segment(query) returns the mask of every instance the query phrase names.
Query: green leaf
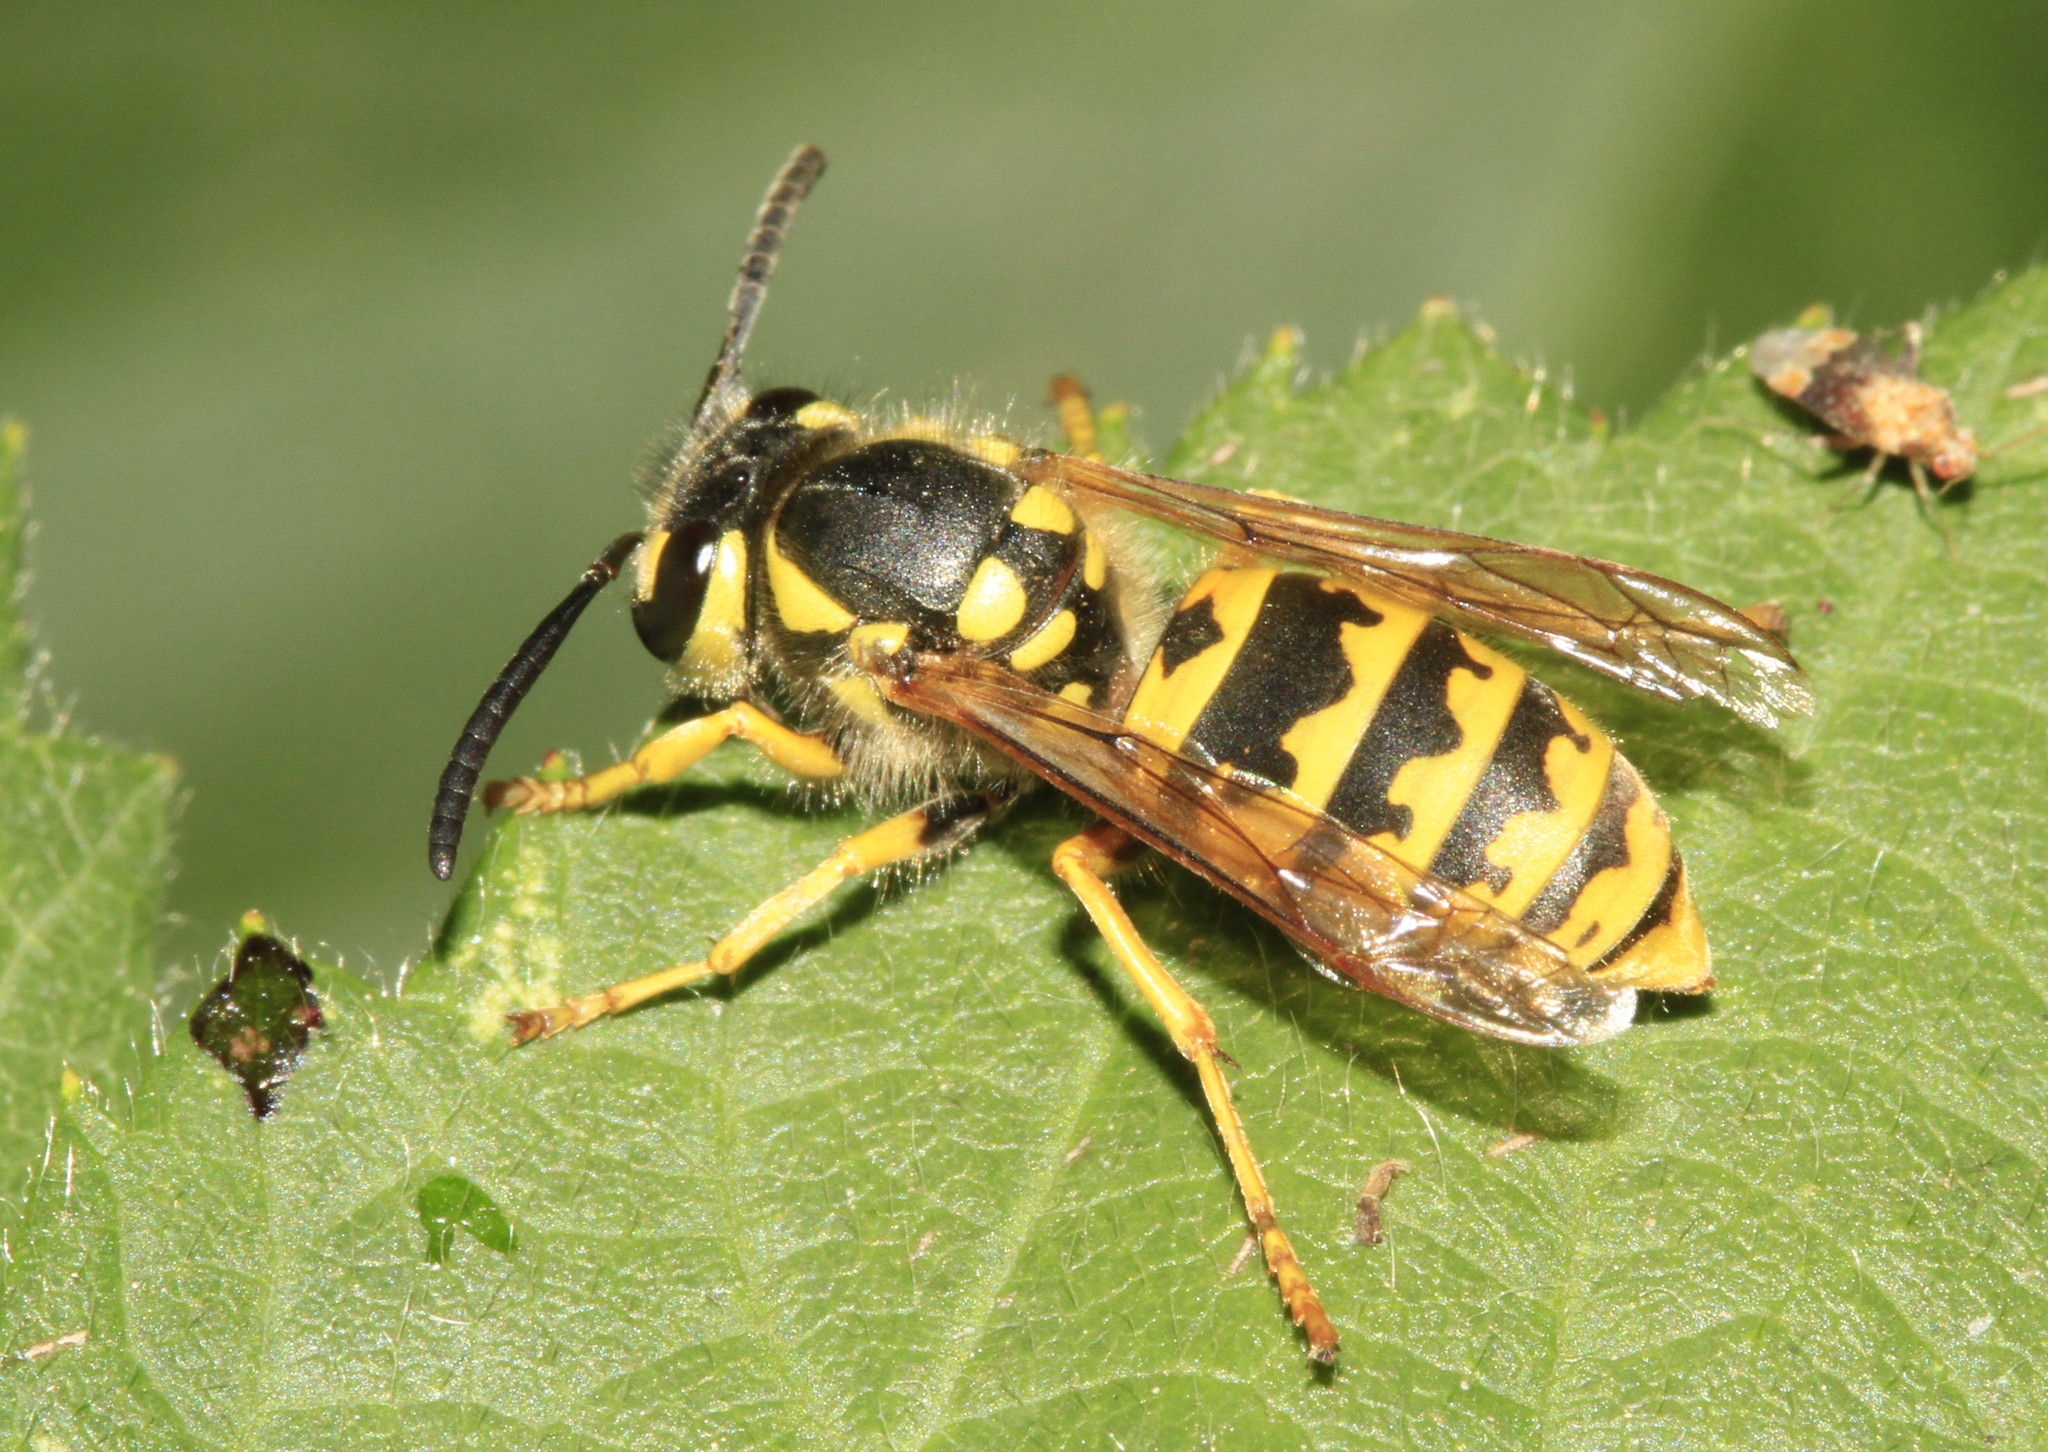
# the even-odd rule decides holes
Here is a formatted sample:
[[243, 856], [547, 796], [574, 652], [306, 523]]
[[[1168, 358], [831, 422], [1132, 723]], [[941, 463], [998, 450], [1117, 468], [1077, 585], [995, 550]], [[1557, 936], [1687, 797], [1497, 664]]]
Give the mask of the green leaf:
[[[319, 968], [327, 1021], [272, 1121], [254, 1123], [233, 1084], [181, 1039], [145, 1068], [130, 1102], [85, 1093], [67, 1114], [6, 1269], [5, 1347], [91, 1335], [0, 1374], [16, 1432], [75, 1447], [883, 1447], [1956, 1448], [2047, 1442], [2048, 1099], [2047, 672], [2048, 446], [1992, 459], [1966, 498], [1942, 503], [1960, 559], [1892, 481], [1871, 497], [1729, 358], [1705, 367], [1637, 428], [1611, 440], [1550, 382], [1514, 369], [1442, 304], [1422, 318], [1325, 385], [1298, 389], [1292, 350], [1277, 346], [1197, 422], [1169, 467], [1216, 480], [1625, 559], [1745, 604], [1780, 599], [1821, 701], [1818, 717], [1773, 738], [1703, 704], [1674, 709], [1552, 661], [1544, 671], [1617, 731], [1670, 808], [1715, 942], [1721, 987], [1707, 1003], [1665, 1002], [1613, 1043], [1567, 1054], [1487, 1042], [1308, 974], [1287, 943], [1190, 877], [1163, 870], [1124, 889], [1143, 930], [1218, 1017], [1245, 1115], [1303, 1259], [1346, 1337], [1335, 1375], [1314, 1374], [1255, 1261], [1233, 1269], [1246, 1227], [1195, 1084], [1045, 867], [1078, 816], [1054, 798], [1032, 801], [914, 895], [853, 889], [738, 981], [514, 1052], [498, 1014], [667, 966], [816, 861], [859, 819], [805, 808], [743, 753], [602, 817], [513, 821], [493, 835], [432, 959], [393, 995]], [[1989, 443], [2022, 433], [2048, 405], [2003, 388], [2048, 371], [2048, 274], [2034, 273], [1939, 321], [1925, 366]], [[457, 1175], [519, 1229], [516, 1255], [467, 1247], [430, 1264], [420, 1210]], [[1412, 1165], [1382, 1205], [1384, 1245], [1351, 1244], [1354, 1201], [1369, 1165], [1396, 1156]]]
[[128, 1059], [128, 1045], [150, 1032], [151, 950], [168, 874], [168, 821], [176, 774], [168, 760], [121, 753], [71, 731], [35, 725], [38, 704], [27, 679], [28, 639], [18, 609], [23, 528], [18, 473], [24, 430], [0, 420], [0, 1191], [13, 1192], [30, 1160], [43, 1155], [64, 1069], [105, 1081]]

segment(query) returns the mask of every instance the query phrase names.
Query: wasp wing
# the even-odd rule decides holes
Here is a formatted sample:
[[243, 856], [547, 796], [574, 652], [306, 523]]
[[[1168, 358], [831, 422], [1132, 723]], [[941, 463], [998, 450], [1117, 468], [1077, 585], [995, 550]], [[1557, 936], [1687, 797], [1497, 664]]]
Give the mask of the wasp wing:
[[1676, 701], [1704, 695], [1760, 725], [1775, 726], [1783, 715], [1810, 713], [1813, 699], [1805, 677], [1781, 641], [1717, 600], [1669, 580], [1608, 562], [1479, 536], [1364, 517], [1301, 503], [1135, 472], [1078, 457], [1037, 451], [1019, 464], [1027, 478], [1084, 499], [1101, 500], [1265, 556], [1334, 572], [1464, 627], [1540, 644], [1638, 688]]
[[1595, 1042], [1622, 1031], [1634, 1015], [1635, 990], [1607, 984], [1570, 964], [1561, 950], [1468, 894], [1409, 867], [1326, 816], [1257, 782], [1189, 760], [1129, 731], [1118, 722], [1049, 694], [992, 664], [964, 657], [903, 653], [871, 664], [887, 697], [911, 711], [953, 722], [984, 739], [1115, 824], [1237, 897], [1278, 926], [1335, 976], [1472, 1030], [1523, 1043], [1558, 1046]]

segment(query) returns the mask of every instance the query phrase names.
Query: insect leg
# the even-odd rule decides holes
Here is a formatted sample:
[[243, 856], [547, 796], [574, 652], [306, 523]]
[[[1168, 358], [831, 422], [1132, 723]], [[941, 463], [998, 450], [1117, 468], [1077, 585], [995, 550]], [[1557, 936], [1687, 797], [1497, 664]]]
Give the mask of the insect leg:
[[719, 712], [679, 724], [638, 748], [627, 760], [582, 777], [558, 781], [523, 778], [493, 783], [486, 789], [486, 805], [494, 810], [505, 806], [522, 815], [566, 811], [601, 805], [639, 786], [661, 784], [680, 776], [726, 739], [736, 737], [751, 744], [776, 765], [798, 776], [827, 779], [840, 775], [845, 766], [821, 737], [796, 732], [747, 703], [737, 703]]
[[1069, 446], [1067, 452], [1092, 461], [1103, 461], [1103, 456], [1098, 447], [1099, 439], [1094, 416], [1085, 386], [1073, 375], [1061, 375], [1051, 380], [1049, 396], [1056, 409]]
[[1005, 787], [984, 792], [948, 794], [843, 840], [826, 861], [758, 906], [713, 945], [704, 960], [677, 966], [546, 1008], [508, 1014], [515, 1043], [522, 1044], [623, 1011], [672, 990], [721, 974], [733, 974], [781, 931], [842, 884], [885, 867], [936, 858], [957, 849], [1010, 800], [1012, 789]]
[[1214, 1023], [1205, 1009], [1178, 984], [1154, 956], [1103, 879], [1134, 857], [1139, 845], [1122, 830], [1104, 822], [1060, 844], [1053, 856], [1053, 871], [1076, 894], [1113, 953], [1154, 1009], [1178, 1050], [1193, 1063], [1270, 1270], [1278, 1283], [1287, 1310], [1307, 1336], [1312, 1360], [1327, 1364], [1337, 1356], [1338, 1338], [1283, 1229], [1224, 1076]]
[[[1924, 467], [1918, 459], [1909, 458], [1907, 462], [1910, 476], [1924, 517], [1936, 527], [1943, 537], [1948, 553], [1952, 559], [1957, 557], [1958, 553], [1954, 538], [1945, 521], [1940, 517], [1937, 507], [1937, 493], [1929, 485]], [[1945, 483], [1941, 493], [1945, 494], [1947, 487]]]

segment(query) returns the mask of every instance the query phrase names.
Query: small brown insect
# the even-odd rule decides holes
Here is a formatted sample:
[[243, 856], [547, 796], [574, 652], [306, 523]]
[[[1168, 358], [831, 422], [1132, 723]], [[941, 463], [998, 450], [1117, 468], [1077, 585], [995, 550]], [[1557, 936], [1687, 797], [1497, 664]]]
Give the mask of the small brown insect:
[[1870, 475], [1873, 479], [1888, 457], [1904, 458], [1922, 502], [1932, 502], [1928, 471], [1946, 488], [1972, 475], [1980, 455], [1973, 432], [1959, 425], [1948, 391], [1918, 378], [1922, 334], [1919, 324], [1908, 322], [1899, 331], [1900, 347], [1891, 349], [1883, 335], [1863, 335], [1838, 327], [1797, 327], [1766, 332], [1751, 345], [1751, 365], [1758, 378], [1774, 392], [1799, 404], [1836, 432], [1827, 443], [1844, 451], [1866, 448], [1873, 450]]
[[1371, 1169], [1363, 1185], [1358, 1202], [1354, 1230], [1354, 1242], [1363, 1245], [1380, 1245], [1384, 1238], [1381, 1226], [1381, 1203], [1396, 1178], [1411, 1168], [1406, 1162], [1397, 1159], [1380, 1162]]
[[[1750, 361], [1755, 375], [1774, 392], [1801, 405], [1835, 432], [1822, 442], [1844, 452], [1868, 448], [1873, 454], [1865, 480], [1873, 483], [1888, 458], [1903, 458], [1922, 505], [1931, 512], [1936, 497], [1974, 474], [1980, 461], [2043, 433], [2037, 428], [1991, 449], [1980, 449], [1973, 432], [1958, 422], [1949, 392], [1918, 377], [1922, 331], [1916, 322], [1902, 324], [1893, 348], [1889, 334], [1864, 335], [1828, 324], [1825, 309], [1814, 308], [1801, 316], [1803, 325], [1764, 333], [1750, 347]], [[2030, 396], [2044, 380], [2032, 380], [2005, 391], [2008, 399]], [[1929, 487], [1928, 473], [1939, 481], [1939, 488]]]

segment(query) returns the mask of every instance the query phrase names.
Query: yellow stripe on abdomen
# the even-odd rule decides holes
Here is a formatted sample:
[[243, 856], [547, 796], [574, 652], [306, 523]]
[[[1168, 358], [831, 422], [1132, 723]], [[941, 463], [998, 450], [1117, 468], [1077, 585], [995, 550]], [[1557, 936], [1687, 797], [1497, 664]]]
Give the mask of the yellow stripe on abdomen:
[[1521, 913], [1570, 854], [1597, 810], [1614, 755], [1613, 743], [1566, 700], [1559, 699], [1560, 708], [1588, 746], [1583, 750], [1568, 736], [1552, 737], [1545, 751], [1543, 773], [1559, 806], [1555, 811], [1518, 813], [1510, 818], [1486, 851], [1487, 859], [1510, 872], [1509, 886], [1497, 894], [1484, 882], [1472, 885], [1474, 893], [1510, 915]]
[[1281, 745], [1300, 765], [1292, 792], [1317, 810], [1325, 808], [1396, 674], [1431, 617], [1422, 611], [1367, 595], [1371, 608], [1383, 618], [1378, 625], [1362, 626], [1346, 621], [1339, 626], [1340, 649], [1352, 675], [1347, 694], [1328, 707], [1301, 718], [1281, 739]]
[[[1382, 832], [1373, 839], [1403, 861], [1425, 870], [1458, 816], [1492, 756], [1520, 694], [1526, 673], [1505, 657], [1466, 636], [1458, 638], [1465, 657], [1484, 669], [1484, 673], [1463, 667], [1451, 669], [1442, 684], [1442, 704], [1459, 729], [1460, 740], [1452, 750], [1436, 755], [1411, 757], [1398, 768], [1386, 790], [1386, 802], [1397, 811], [1406, 808], [1410, 824], [1404, 833]], [[1370, 734], [1363, 746], [1373, 745]]]
[[1262, 569], [1212, 569], [1197, 580], [1176, 611], [1146, 667], [1125, 715], [1125, 724], [1139, 735], [1176, 752], [1227, 673], [1255, 622], [1267, 590], [1279, 571]]
[[1557, 943], [1577, 966], [1589, 968], [1600, 961], [1635, 928], [1663, 888], [1671, 868], [1673, 851], [1664, 815], [1632, 766], [1617, 755], [1613, 761], [1602, 802], [1572, 853], [1522, 916], [1526, 925]]

